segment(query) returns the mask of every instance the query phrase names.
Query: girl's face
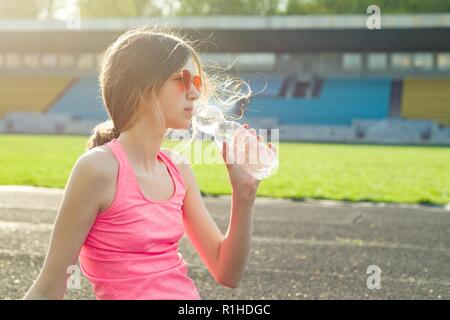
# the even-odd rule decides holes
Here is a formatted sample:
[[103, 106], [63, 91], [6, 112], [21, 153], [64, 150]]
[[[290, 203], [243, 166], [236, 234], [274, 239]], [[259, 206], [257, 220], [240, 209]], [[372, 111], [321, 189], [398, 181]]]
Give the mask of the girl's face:
[[167, 128], [180, 129], [189, 129], [193, 114], [193, 107], [194, 101], [198, 99], [200, 95], [200, 91], [196, 88], [200, 85], [194, 81], [187, 82], [186, 71], [184, 78], [181, 70], [188, 70], [192, 79], [199, 74], [196, 66], [192, 57], [191, 57], [182, 69], [178, 72], [171, 75], [161, 88], [158, 97], [162, 111], [164, 115]]

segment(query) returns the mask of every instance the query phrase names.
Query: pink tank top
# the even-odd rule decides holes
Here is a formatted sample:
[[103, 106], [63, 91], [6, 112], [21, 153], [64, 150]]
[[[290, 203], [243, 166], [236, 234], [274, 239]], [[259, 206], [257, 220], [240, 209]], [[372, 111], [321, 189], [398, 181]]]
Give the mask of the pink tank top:
[[97, 299], [146, 300], [178, 300], [182, 299], [191, 300], [200, 300], [201, 298], [193, 281], [188, 275], [188, 267], [182, 256], [178, 251], [178, 242], [184, 233], [182, 217], [182, 208], [185, 192], [183, 180], [178, 170], [172, 161], [160, 150], [157, 157], [166, 165], [175, 187], [173, 195], [167, 201], [157, 201], [146, 198], [139, 186], [133, 169], [123, 147], [116, 138], [104, 145], [110, 148], [119, 163], [119, 170], [114, 201], [109, 207], [98, 215], [81, 249], [79, 256], [80, 268], [91, 284]]

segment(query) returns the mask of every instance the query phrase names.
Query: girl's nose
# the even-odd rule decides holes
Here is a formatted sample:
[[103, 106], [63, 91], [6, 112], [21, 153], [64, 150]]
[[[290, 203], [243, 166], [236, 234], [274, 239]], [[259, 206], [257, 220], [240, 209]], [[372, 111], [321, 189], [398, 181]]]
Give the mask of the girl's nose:
[[187, 92], [187, 96], [189, 100], [195, 100], [199, 98], [200, 94], [200, 92], [196, 89], [194, 85], [191, 84], [189, 90]]

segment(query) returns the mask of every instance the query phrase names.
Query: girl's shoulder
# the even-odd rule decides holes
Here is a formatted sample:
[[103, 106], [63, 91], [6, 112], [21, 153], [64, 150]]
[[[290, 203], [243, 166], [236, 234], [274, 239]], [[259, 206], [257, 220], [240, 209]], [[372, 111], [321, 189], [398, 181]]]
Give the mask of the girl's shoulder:
[[93, 165], [97, 166], [100, 173], [107, 174], [111, 174], [116, 172], [119, 166], [118, 161], [112, 152], [108, 147], [103, 145], [104, 146], [98, 146], [91, 149], [87, 151], [83, 155], [87, 160], [85, 161], [90, 161]]
[[85, 152], [78, 158], [77, 163], [82, 162], [85, 167], [92, 168], [85, 174], [89, 174], [91, 178], [105, 185], [113, 182], [116, 178], [119, 167], [118, 161], [110, 150], [105, 146], [99, 146], [91, 149]]
[[95, 174], [98, 185], [100, 201], [100, 212], [111, 206], [116, 194], [116, 188], [119, 171], [119, 163], [118, 161], [110, 149], [106, 146], [99, 146], [93, 148], [85, 153], [82, 157], [85, 157], [85, 161], [89, 162], [91, 166], [95, 168]]

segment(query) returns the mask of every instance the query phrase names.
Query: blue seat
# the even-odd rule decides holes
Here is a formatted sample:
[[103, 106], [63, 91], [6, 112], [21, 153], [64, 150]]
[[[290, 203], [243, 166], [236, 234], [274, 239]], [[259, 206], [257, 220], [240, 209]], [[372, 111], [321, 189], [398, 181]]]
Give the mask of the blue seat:
[[272, 117], [277, 118], [280, 124], [290, 124], [345, 125], [351, 125], [352, 120], [357, 119], [380, 119], [387, 118], [389, 114], [391, 84], [391, 80], [386, 78], [327, 78], [324, 82], [320, 95], [314, 98], [297, 98], [255, 97], [249, 104], [242, 120], [245, 121], [245, 118], [263, 118]]
[[63, 114], [76, 116], [81, 119], [102, 121], [108, 118], [107, 114], [104, 108], [96, 76], [92, 75], [93, 76], [82, 76], [54, 105], [48, 112], [50, 114]]
[[252, 90], [254, 95], [273, 96], [278, 96], [280, 92], [282, 85], [285, 76], [279, 74], [261, 73], [250, 73], [242, 74], [239, 76], [242, 80], [246, 81], [249, 86], [250, 86]]

